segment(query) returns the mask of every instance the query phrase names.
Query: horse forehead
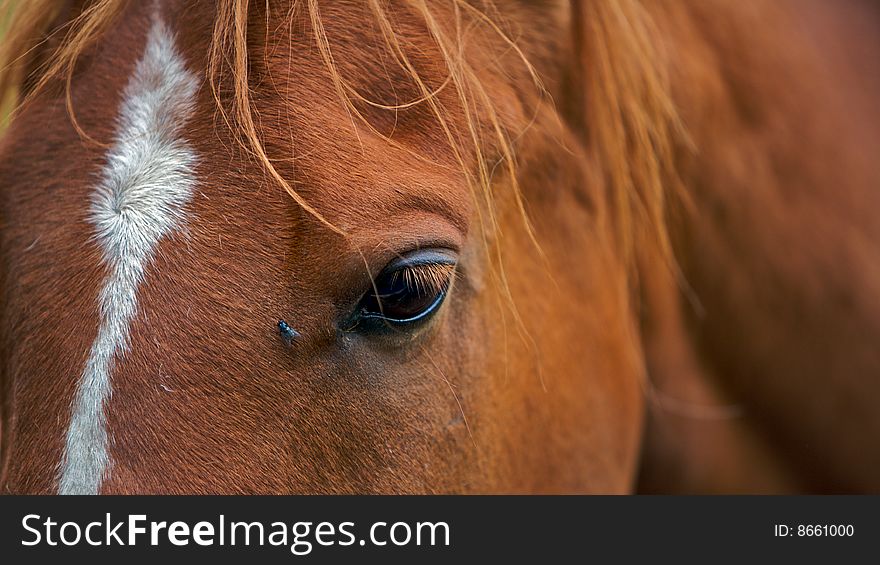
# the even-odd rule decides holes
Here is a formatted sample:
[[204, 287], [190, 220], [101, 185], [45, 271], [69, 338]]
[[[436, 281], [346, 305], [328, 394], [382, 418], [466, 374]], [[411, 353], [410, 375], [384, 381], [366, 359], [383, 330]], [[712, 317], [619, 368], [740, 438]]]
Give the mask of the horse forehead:
[[398, 221], [414, 215], [439, 218], [462, 232], [466, 231], [470, 218], [472, 202], [469, 186], [461, 170], [436, 164], [395, 147], [391, 142], [381, 139], [375, 141], [375, 147], [366, 149], [354, 139], [349, 147], [328, 148], [314, 151], [324, 164], [302, 163], [298, 175], [294, 176], [296, 187], [323, 212], [352, 229], [361, 228], [391, 232]]
[[143, 307], [139, 302], [141, 287], [147, 274], [154, 268], [153, 259], [160, 241], [182, 228], [188, 214], [188, 205], [194, 189], [197, 157], [181, 134], [193, 112], [198, 80], [187, 68], [177, 49], [175, 38], [158, 11], [153, 10], [145, 44], [123, 91], [112, 142], [92, 193], [89, 217], [107, 274], [98, 297], [100, 317], [98, 332], [78, 381], [60, 467], [59, 492], [63, 494], [89, 494], [99, 492], [111, 466], [112, 457], [106, 415], [113, 383], [131, 351], [131, 326]]
[[[390, 226], [389, 216], [412, 210], [442, 216], [457, 228], [464, 230], [472, 215], [470, 189], [454, 152], [428, 104], [420, 104], [404, 109], [379, 111], [370, 104], [357, 107], [362, 116], [354, 115], [341, 101], [307, 26], [307, 14], [303, 9], [293, 13], [273, 7], [261, 17], [271, 19], [273, 33], [251, 44], [254, 75], [264, 75], [252, 85], [253, 105], [257, 112], [259, 134], [277, 171], [326, 216], [343, 224], [371, 226], [375, 231]], [[362, 25], [371, 14], [359, 1], [321, 6], [339, 70], [363, 94], [382, 104], [402, 104], [420, 96], [412, 87], [412, 79], [394, 61], [384, 60], [392, 54], [379, 33], [361, 37], [371, 27]], [[211, 44], [215, 6], [213, 2], [184, 2], [180, 0], [161, 0], [162, 10], [191, 69], [204, 73]], [[204, 82], [189, 135], [205, 150], [205, 163], [228, 161], [229, 149], [238, 147], [233, 138], [241, 134], [223, 126], [208, 84]], [[446, 78], [441, 56], [424, 29], [408, 21], [417, 19], [408, 11], [402, 9], [396, 18], [408, 41], [418, 47], [423, 77], [430, 85], [437, 86]], [[266, 190], [241, 190], [236, 197], [243, 200], [266, 197], [269, 189], [284, 192], [253, 159], [238, 172], [240, 179]], [[209, 190], [231, 190], [235, 187], [209, 186]], [[453, 99], [441, 99], [446, 106], [455, 107]], [[441, 96], [455, 96], [449, 91]]]

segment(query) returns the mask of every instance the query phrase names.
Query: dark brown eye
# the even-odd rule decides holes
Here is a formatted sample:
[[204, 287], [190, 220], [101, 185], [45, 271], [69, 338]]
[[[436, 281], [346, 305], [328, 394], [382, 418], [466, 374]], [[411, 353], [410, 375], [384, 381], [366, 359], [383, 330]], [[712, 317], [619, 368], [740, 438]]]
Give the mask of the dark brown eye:
[[442, 250], [421, 250], [392, 261], [374, 280], [374, 288], [363, 297], [358, 307], [357, 326], [364, 330], [414, 325], [427, 320], [442, 305], [455, 271], [455, 260], [450, 251]]

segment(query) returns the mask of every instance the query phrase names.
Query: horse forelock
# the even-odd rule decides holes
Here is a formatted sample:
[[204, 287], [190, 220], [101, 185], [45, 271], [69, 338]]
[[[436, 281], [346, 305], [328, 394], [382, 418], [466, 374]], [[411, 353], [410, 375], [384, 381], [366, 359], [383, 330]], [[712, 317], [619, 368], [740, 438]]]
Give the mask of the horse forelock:
[[[675, 150], [690, 143], [672, 102], [666, 69], [668, 62], [647, 9], [637, 0], [601, 0], [587, 3], [571, 2], [570, 21], [574, 58], [569, 73], [576, 77], [572, 96], [579, 107], [573, 128], [584, 130], [588, 143], [598, 151], [609, 188], [623, 255], [630, 256], [638, 243], [658, 241], [662, 252], [671, 257], [665, 226], [665, 204], [670, 191], [682, 197], [675, 171]], [[534, 119], [541, 104], [549, 101], [541, 78], [516, 41], [520, 32], [491, 0], [480, 2], [455, 0], [431, 6], [417, 0], [403, 2], [403, 8], [417, 17], [436, 47], [445, 67], [446, 79], [435, 85], [421, 74], [402, 45], [404, 41], [390, 7], [377, 0], [366, 0], [366, 5], [391, 57], [418, 87], [417, 96], [394, 105], [364, 96], [340, 69], [333, 43], [326, 31], [323, 5], [319, 0], [306, 0], [271, 8], [262, 17], [288, 18], [288, 23], [272, 21], [275, 30], [291, 25], [295, 16], [303, 16], [310, 26], [312, 38], [339, 98], [354, 120], [375, 131], [362, 108], [401, 109], [423, 104], [430, 109], [474, 193], [474, 199], [485, 204], [484, 228], [494, 232], [498, 225], [491, 186], [498, 170], [504, 170], [512, 188], [511, 192], [527, 229], [531, 232], [517, 182], [517, 141], [524, 131], [512, 131], [483, 82], [482, 61], [469, 60], [465, 46], [476, 27], [483, 36], [491, 36], [499, 47], [513, 51], [531, 85], [534, 108], [524, 110]], [[36, 0], [18, 5], [15, 22], [0, 54], [0, 90], [6, 98], [30, 84], [25, 93], [28, 97], [58, 78], [70, 77], [78, 59], [120, 15], [126, 0], [91, 0], [76, 14], [59, 14], [58, 2]], [[268, 175], [301, 206], [333, 230], [341, 232], [303, 199], [268, 156], [251, 101], [249, 68], [255, 56], [248, 44], [253, 7], [247, 0], [217, 1], [206, 71], [218, 111], [246, 151], [261, 162]], [[439, 92], [447, 88], [453, 90], [465, 123], [457, 126], [448, 109], [437, 103]], [[28, 69], [29, 55], [44, 42], [53, 46], [49, 57], [36, 69]], [[72, 119], [76, 122], [74, 110], [68, 101]], [[232, 94], [221, 96], [221, 86]]]

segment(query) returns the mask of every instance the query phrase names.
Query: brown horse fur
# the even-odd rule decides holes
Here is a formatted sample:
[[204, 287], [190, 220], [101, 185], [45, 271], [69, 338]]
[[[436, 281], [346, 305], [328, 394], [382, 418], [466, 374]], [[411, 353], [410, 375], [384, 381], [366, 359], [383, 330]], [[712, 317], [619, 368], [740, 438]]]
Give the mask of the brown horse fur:
[[[873, 218], [880, 184], [877, 49], [878, 13], [865, 3], [590, 0], [399, 2], [184, 2], [156, 2], [188, 63], [205, 78], [186, 137], [199, 155], [198, 185], [185, 232], [162, 241], [142, 285], [128, 353], [116, 363], [107, 413], [112, 463], [101, 492], [631, 492], [878, 491], [880, 335], [880, 234]], [[105, 273], [87, 219], [89, 198], [111, 137], [121, 93], [142, 49], [154, 5], [120, 0], [28, 1], [5, 44], [2, 85], [25, 100], [0, 145], [0, 463], [0, 486], [6, 492], [54, 492], [71, 401], [98, 324], [97, 297]], [[459, 252], [455, 283], [438, 317], [415, 333], [378, 337], [342, 331], [338, 323], [370, 287], [371, 276], [402, 251], [435, 245]], [[303, 337], [287, 348], [272, 327], [277, 318], [291, 320]]]

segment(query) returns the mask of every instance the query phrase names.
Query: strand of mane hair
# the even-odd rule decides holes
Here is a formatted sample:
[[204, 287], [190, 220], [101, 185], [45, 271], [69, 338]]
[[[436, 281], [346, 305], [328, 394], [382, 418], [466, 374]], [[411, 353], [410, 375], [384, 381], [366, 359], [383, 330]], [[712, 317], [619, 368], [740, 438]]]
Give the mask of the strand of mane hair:
[[675, 168], [675, 153], [681, 148], [692, 150], [691, 143], [676, 110], [670, 91], [667, 54], [650, 14], [640, 0], [571, 0], [573, 33], [576, 56], [576, 73], [581, 79], [580, 103], [583, 133], [591, 150], [597, 152], [610, 192], [619, 244], [628, 264], [635, 270], [637, 250], [655, 247], [667, 264], [676, 271], [666, 224], [667, 204], [670, 194], [688, 201]]

